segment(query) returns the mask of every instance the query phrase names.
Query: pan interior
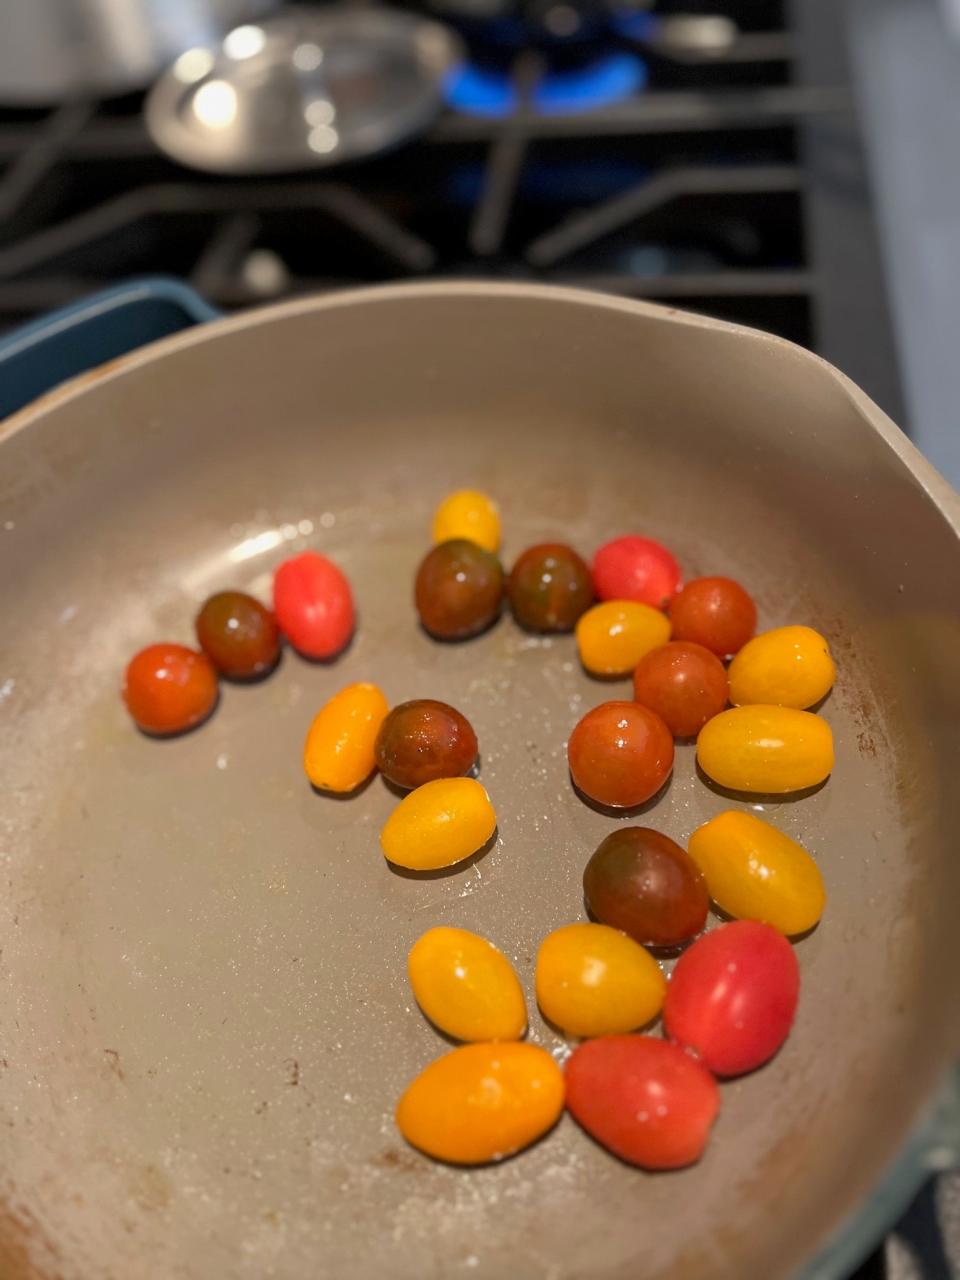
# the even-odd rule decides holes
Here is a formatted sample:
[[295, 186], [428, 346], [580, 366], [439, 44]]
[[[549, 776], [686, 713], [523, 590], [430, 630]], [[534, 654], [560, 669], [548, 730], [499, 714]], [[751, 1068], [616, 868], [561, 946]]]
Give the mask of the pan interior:
[[[958, 889], [946, 832], [958, 806], [946, 776], [958, 697], [946, 674], [957, 650], [955, 538], [912, 477], [826, 368], [780, 344], [611, 304], [462, 290], [289, 308], [183, 340], [51, 408], [0, 448], [2, 811], [0, 1146], [4, 1277], [444, 1276], [715, 1278], [787, 1275], [863, 1195], [903, 1138], [947, 1057], [957, 945], [945, 918]], [[598, 684], [580, 670], [572, 637], [531, 637], [507, 619], [472, 643], [438, 646], [417, 628], [410, 592], [435, 503], [466, 484], [493, 493], [503, 509], [505, 563], [533, 541], [567, 540], [586, 554], [619, 531], [647, 532], [673, 548], [688, 574], [729, 573], [756, 593], [763, 627], [801, 621], [827, 633], [841, 674], [823, 709], [837, 736], [837, 769], [822, 790], [795, 802], [749, 804], [816, 854], [830, 894], [823, 924], [797, 946], [804, 982], [797, 1028], [771, 1067], [723, 1087], [723, 1109], [705, 1160], [685, 1173], [653, 1177], [620, 1165], [565, 1119], [538, 1147], [498, 1167], [467, 1171], [436, 1165], [403, 1146], [391, 1114], [404, 1083], [447, 1046], [419, 1014], [406, 982], [405, 952], [428, 926], [454, 923], [487, 935], [514, 961], [528, 995], [532, 1038], [560, 1056], [564, 1045], [536, 1013], [531, 984], [538, 942], [549, 929], [583, 917], [580, 878], [588, 854], [620, 821], [653, 825], [679, 840], [732, 802], [697, 778], [692, 745], [680, 745], [671, 786], [643, 815], [616, 819], [593, 811], [573, 795], [565, 765], [565, 737], [587, 707], [629, 693], [629, 683]], [[378, 830], [398, 800], [378, 778], [349, 801], [314, 795], [301, 772], [301, 744], [312, 714], [337, 687], [361, 678], [379, 682], [391, 702], [426, 696], [453, 702], [474, 723], [500, 830], [494, 848], [456, 874], [424, 880], [392, 873], [379, 853]], [[353, 579], [360, 614], [356, 640], [335, 665], [308, 664], [289, 651], [270, 680], [247, 687], [226, 684], [214, 719], [184, 739], [157, 743], [134, 732], [116, 694], [125, 659], [155, 638], [191, 643], [193, 613], [208, 592], [233, 585], [268, 597], [273, 566], [307, 545], [332, 556]]]

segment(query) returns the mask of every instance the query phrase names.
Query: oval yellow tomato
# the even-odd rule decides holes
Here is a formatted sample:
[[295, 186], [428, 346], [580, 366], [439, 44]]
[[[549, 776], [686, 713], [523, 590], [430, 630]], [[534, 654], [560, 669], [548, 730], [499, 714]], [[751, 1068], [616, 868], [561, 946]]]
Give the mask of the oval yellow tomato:
[[434, 870], [457, 863], [479, 850], [495, 833], [496, 815], [486, 791], [478, 781], [468, 778], [451, 778], [431, 781], [410, 792], [391, 814], [381, 832], [381, 843], [384, 854], [390, 862], [415, 870]]
[[415, 998], [425, 1014], [440, 1030], [457, 1039], [467, 1041], [518, 1040], [526, 1029], [526, 1013], [523, 993], [515, 971], [505, 956], [489, 941], [465, 929], [441, 926], [430, 929], [419, 938], [409, 953], [408, 971]]
[[575, 923], [549, 933], [540, 946], [536, 967], [536, 989], [538, 1004], [546, 1017], [568, 1035], [587, 1037], [622, 1034], [643, 1026], [660, 1012], [666, 992], [666, 981], [658, 964], [640, 944], [618, 930], [599, 923]]
[[697, 739], [697, 759], [704, 772], [716, 783], [731, 790], [769, 794], [783, 794], [817, 785], [829, 776], [835, 762], [831, 727], [820, 716], [804, 711], [771, 705], [749, 705], [726, 710], [705, 723]]
[[435, 544], [454, 539], [468, 539], [490, 552], [496, 552], [500, 542], [500, 520], [497, 506], [489, 497], [481, 492], [472, 490], [461, 490], [450, 494], [440, 503], [433, 517], [432, 538]]
[[786, 626], [765, 632], [748, 641], [733, 659], [728, 672], [730, 699], [735, 705], [768, 704], [804, 709], [820, 701], [832, 687], [836, 677], [836, 668], [825, 637], [807, 626]]
[[386, 699], [378, 687], [370, 683], [354, 683], [339, 691], [318, 712], [309, 729], [304, 748], [304, 768], [310, 782], [317, 788], [337, 793], [348, 793], [362, 784], [373, 771], [375, 765], [374, 748], [378, 732], [389, 710]]
[[626, 600], [610, 600], [593, 606], [582, 615], [576, 625], [576, 638], [581, 661], [588, 672], [595, 675], [614, 676], [630, 674], [646, 654], [669, 640], [671, 628], [670, 620], [663, 612], [643, 603]]
[[826, 899], [822, 876], [816, 862], [801, 845], [755, 815], [737, 811], [724, 811], [694, 831], [689, 841], [689, 853], [702, 872], [712, 899], [723, 911], [734, 917], [767, 923], [787, 936], [803, 933], [814, 926], [821, 917]]
[[469, 1044], [453, 1050], [427, 1066], [406, 1089], [396, 1109], [396, 1123], [405, 1140], [434, 1158], [458, 1164], [473, 1165], [501, 1159], [527, 1147], [553, 1126], [564, 1105], [564, 1081], [561, 1069], [546, 1050], [528, 1043], [510, 1042], [493, 1044]]

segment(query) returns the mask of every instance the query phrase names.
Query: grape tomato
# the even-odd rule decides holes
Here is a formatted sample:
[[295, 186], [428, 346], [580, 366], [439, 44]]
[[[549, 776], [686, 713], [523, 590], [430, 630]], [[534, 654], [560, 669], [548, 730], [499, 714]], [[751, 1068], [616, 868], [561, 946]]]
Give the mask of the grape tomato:
[[705, 723], [697, 739], [697, 759], [705, 774], [716, 783], [731, 790], [761, 794], [785, 794], [814, 786], [824, 781], [833, 769], [834, 753], [832, 732], [826, 721], [813, 713], [774, 705], [747, 705], [725, 711]]
[[694, 1163], [701, 1158], [720, 1107], [720, 1095], [716, 1083], [706, 1068], [676, 1045], [650, 1036], [624, 1035], [589, 1040], [576, 1048], [565, 1066], [567, 1106], [574, 1119], [600, 1144], [626, 1162], [651, 1170], [679, 1169]]
[[689, 853], [702, 872], [711, 898], [722, 911], [736, 918], [760, 921], [771, 925], [786, 936], [804, 933], [815, 925], [823, 912], [825, 901], [823, 878], [815, 861], [800, 844], [755, 815], [727, 809], [694, 831], [689, 842]]
[[356, 789], [368, 778], [375, 768], [374, 748], [378, 732], [388, 711], [388, 704], [381, 690], [374, 684], [362, 682], [348, 685], [328, 700], [313, 719], [305, 741], [303, 763], [308, 779], [315, 788], [345, 795]]
[[500, 521], [498, 509], [492, 499], [482, 492], [467, 489], [451, 493], [440, 503], [433, 517], [432, 530], [432, 541], [437, 544], [456, 539], [468, 539], [489, 552], [497, 552], [500, 541]]
[[630, 674], [644, 655], [670, 638], [670, 621], [664, 613], [645, 604], [626, 600], [611, 600], [594, 605], [581, 616], [576, 625], [576, 638], [581, 661], [586, 671], [599, 676], [622, 676]]
[[434, 1158], [456, 1164], [475, 1165], [503, 1159], [532, 1144], [556, 1123], [564, 1104], [564, 1077], [558, 1065], [545, 1049], [523, 1042], [469, 1044], [453, 1050], [428, 1065], [406, 1089], [396, 1109], [396, 1124], [407, 1142]]
[[354, 604], [350, 585], [345, 575], [332, 561], [314, 551], [306, 551], [283, 562], [276, 570], [273, 583], [274, 614], [280, 629], [294, 647], [306, 657], [321, 660], [333, 658], [345, 648], [352, 636], [355, 620]]
[[544, 1016], [569, 1036], [591, 1037], [629, 1032], [648, 1023], [661, 1011], [667, 983], [657, 961], [627, 934], [603, 924], [575, 923], [554, 930], [542, 941], [536, 960], [536, 995]]
[[803, 710], [817, 703], [829, 692], [836, 678], [836, 669], [826, 638], [807, 626], [786, 626], [765, 632], [749, 641], [734, 658], [729, 670], [731, 700], [735, 705], [758, 704], [772, 704]]
[[736, 1076], [753, 1070], [772, 1058], [787, 1038], [795, 1016], [799, 994], [799, 967], [791, 944], [770, 925], [751, 921], [735, 921], [708, 932], [679, 957], [671, 976], [664, 1007], [664, 1027], [670, 1039], [699, 1055], [705, 1066], [719, 1076]]
[[593, 577], [596, 594], [600, 600], [634, 600], [659, 609], [666, 609], [681, 586], [681, 571], [674, 557], [665, 547], [651, 539], [634, 535], [615, 538], [597, 550], [593, 563]]
[[503, 953], [483, 937], [464, 929], [439, 926], [426, 931], [415, 943], [408, 956], [408, 972], [415, 999], [427, 1017], [442, 1031], [455, 1039], [472, 1042], [521, 1039], [526, 1027], [526, 1011], [523, 993], [515, 971]]
[[488, 795], [480, 783], [469, 778], [437, 779], [413, 790], [401, 801], [388, 819], [381, 832], [381, 846], [388, 861], [412, 870], [429, 871], [452, 865], [474, 854], [490, 840], [496, 829], [496, 816]]

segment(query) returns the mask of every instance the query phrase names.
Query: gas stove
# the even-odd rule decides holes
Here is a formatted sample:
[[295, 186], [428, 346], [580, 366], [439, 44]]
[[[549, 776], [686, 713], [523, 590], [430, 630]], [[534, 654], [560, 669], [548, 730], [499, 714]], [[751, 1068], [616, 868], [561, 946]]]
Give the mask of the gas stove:
[[[448, 109], [424, 137], [387, 156], [326, 172], [271, 179], [217, 179], [191, 172], [162, 157], [144, 132], [140, 98], [71, 102], [48, 112], [0, 110], [0, 325], [9, 326], [112, 281], [144, 272], [168, 272], [188, 278], [212, 303], [229, 310], [294, 294], [427, 275], [528, 279], [578, 285], [671, 303], [766, 329], [814, 348], [843, 368], [896, 418], [900, 418], [899, 388], [860, 151], [845, 77], [817, 59], [840, 39], [830, 0], [786, 12], [783, 4], [734, 0], [715, 6], [686, 0], [597, 14], [580, 0], [556, 0], [537, 9], [540, 22], [485, 18], [476, 0], [444, 0], [455, 5], [471, 58], [448, 86]], [[699, 18], [693, 41], [683, 22]]]

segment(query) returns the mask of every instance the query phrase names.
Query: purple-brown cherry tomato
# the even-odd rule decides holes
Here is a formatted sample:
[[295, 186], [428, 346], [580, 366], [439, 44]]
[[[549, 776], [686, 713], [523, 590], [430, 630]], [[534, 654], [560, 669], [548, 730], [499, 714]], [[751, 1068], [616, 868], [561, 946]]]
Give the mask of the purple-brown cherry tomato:
[[503, 597], [503, 570], [496, 556], [468, 539], [452, 539], [435, 546], [426, 556], [418, 569], [415, 585], [415, 604], [424, 627], [434, 637], [447, 640], [467, 639], [485, 630], [499, 615]]
[[587, 864], [583, 879], [584, 892], [589, 909], [600, 922], [621, 930], [642, 944], [657, 946], [675, 946], [687, 941], [704, 928], [709, 904], [708, 893], [702, 875], [690, 856], [669, 837], [653, 829], [641, 827], [626, 827], [613, 832], [602, 841]]
[[231, 678], [248, 679], [264, 675], [276, 664], [280, 650], [280, 630], [272, 613], [255, 598], [243, 592], [230, 590], [217, 593], [208, 598], [197, 615], [195, 626], [200, 646], [221, 673]]
[[457, 709], [443, 702], [430, 699], [420, 699], [402, 703], [389, 712], [380, 729], [375, 746], [376, 765], [387, 779], [400, 787], [415, 788], [435, 779], [459, 777], [469, 772], [476, 760], [478, 747], [476, 735], [468, 720]]
[[524, 551], [514, 565], [508, 580], [507, 591], [512, 611], [518, 623], [527, 630], [538, 632], [571, 632], [581, 615], [589, 608], [593, 600], [593, 587], [590, 571], [584, 560], [571, 548], [563, 544], [540, 544]]

